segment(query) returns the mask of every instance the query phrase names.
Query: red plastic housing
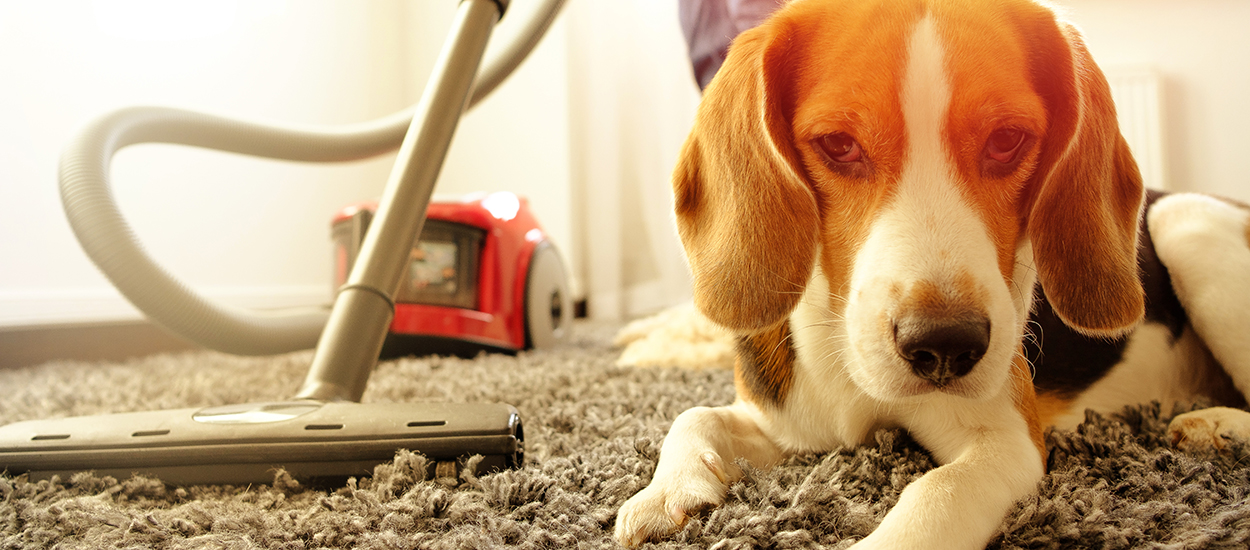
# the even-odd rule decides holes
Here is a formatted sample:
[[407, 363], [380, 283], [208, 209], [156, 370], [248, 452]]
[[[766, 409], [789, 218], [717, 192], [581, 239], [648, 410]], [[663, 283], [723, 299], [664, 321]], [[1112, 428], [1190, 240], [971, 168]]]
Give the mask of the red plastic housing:
[[[399, 291], [395, 293], [395, 315], [390, 327], [391, 335], [429, 336], [459, 340], [505, 350], [522, 350], [526, 345], [525, 306], [526, 280], [533, 251], [547, 237], [529, 208], [527, 200], [512, 193], [476, 193], [453, 199], [436, 198], [428, 205], [426, 226], [414, 247], [407, 273], [416, 272], [431, 250], [450, 246], [427, 241], [432, 226], [438, 225], [458, 234], [466, 234], [461, 228], [476, 228], [468, 232], [481, 235], [480, 247], [476, 252], [476, 271], [459, 280], [472, 282], [473, 297], [465, 301], [463, 291], [456, 296], [421, 302], [404, 295], [419, 294], [419, 290], [405, 293], [406, 280], [401, 282]], [[334, 240], [334, 281], [337, 289], [345, 283], [368, 222], [377, 206], [377, 202], [363, 202], [343, 208], [332, 220]], [[475, 254], [471, 247], [458, 246], [457, 254]], [[460, 301], [459, 305], [446, 305], [446, 301]], [[433, 304], [428, 301], [440, 301], [445, 304]]]

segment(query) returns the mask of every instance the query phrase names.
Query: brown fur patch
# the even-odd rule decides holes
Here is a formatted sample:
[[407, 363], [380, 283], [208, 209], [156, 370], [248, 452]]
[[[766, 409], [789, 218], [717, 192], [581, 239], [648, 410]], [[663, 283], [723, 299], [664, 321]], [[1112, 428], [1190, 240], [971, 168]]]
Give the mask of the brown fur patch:
[[1052, 426], [1056, 418], [1067, 413], [1071, 408], [1074, 401], [1074, 397], [1062, 396], [1056, 393], [1042, 393], [1036, 394], [1037, 412], [1041, 425], [1048, 427]]
[[672, 177], [678, 228], [694, 279], [694, 299], [700, 310], [716, 323], [741, 332], [759, 331], [784, 319], [795, 308], [815, 264], [819, 233], [817, 202], [799, 164], [789, 124], [789, 102], [795, 29], [783, 22], [772, 22], [744, 32], [736, 39], [722, 68], [709, 85]]
[[1057, 27], [1053, 22], [1034, 24], [1029, 35], [1037, 52], [1033, 61], [1034, 84], [1045, 103], [1049, 119], [1037, 170], [1029, 185], [1027, 230], [1033, 246], [1040, 282], [1051, 305], [1065, 323], [1084, 334], [1104, 336], [1119, 335], [1132, 328], [1144, 315], [1144, 296], [1137, 270], [1138, 221], [1144, 196], [1140, 175], [1118, 128], [1109, 86], [1090, 56], [1078, 32], [1067, 25]]
[[[1245, 236], [1248, 246], [1250, 246], [1250, 224], [1247, 224], [1245, 231]], [[1244, 209], [1250, 210], [1250, 209], [1243, 205], [1239, 203], [1237, 204]]]
[[1020, 349], [1013, 362], [1012, 379], [1014, 383], [1014, 404], [1024, 418], [1028, 427], [1030, 438], [1038, 449], [1044, 465], [1047, 455], [1044, 432], [1044, 427], [1049, 425], [1050, 419], [1054, 418], [1054, 407], [1057, 403], [1045, 401], [1035, 393], [1030, 366]]
[[778, 407], [784, 402], [793, 383], [793, 367], [796, 357], [794, 346], [788, 322], [783, 322], [767, 330], [738, 338], [738, 356], [735, 366], [735, 384], [738, 395], [756, 404]]
[[1204, 359], [1201, 363], [1204, 367], [1194, 371], [1190, 381], [1193, 385], [1195, 394], [1209, 397], [1217, 404], [1228, 407], [1237, 408], [1247, 408], [1247, 402], [1245, 396], [1237, 387], [1233, 380], [1224, 367], [1220, 365], [1207, 346], [1203, 343], [1202, 348]]
[[899, 302], [909, 309], [908, 313], [936, 319], [950, 319], [971, 316], [987, 317], [983, 304], [988, 303], [988, 291], [976, 283], [974, 277], [968, 271], [961, 271], [949, 285], [943, 285], [927, 280], [922, 280], [915, 283]]

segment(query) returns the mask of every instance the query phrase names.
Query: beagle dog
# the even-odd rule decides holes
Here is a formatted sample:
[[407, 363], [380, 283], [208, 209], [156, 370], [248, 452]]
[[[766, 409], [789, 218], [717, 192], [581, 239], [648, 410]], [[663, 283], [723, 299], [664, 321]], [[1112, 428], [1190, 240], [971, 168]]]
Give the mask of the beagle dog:
[[[650, 484], [620, 507], [614, 535], [628, 547], [671, 534], [698, 510], [723, 502], [728, 485], [741, 477], [740, 460], [765, 468], [792, 453], [826, 451], [867, 442], [880, 427], [905, 428], [941, 464], [909, 485], [878, 527], [853, 548], [984, 548], [1015, 501], [1031, 493], [1045, 472], [1045, 426], [1074, 427], [1086, 409], [1115, 410], [1130, 403], [1203, 399], [1244, 407], [1250, 377], [1250, 257], [1247, 206], [1200, 195], [1147, 193], [1116, 121], [1109, 86], [1076, 30], [1044, 5], [1026, 0], [796, 0], [736, 39], [721, 70], [709, 85], [673, 176], [675, 218], [693, 275], [695, 303], [702, 315], [736, 335], [736, 402], [729, 406], [689, 409], [673, 421]], [[1177, 443], [1212, 446], [1250, 431], [1250, 414], [1228, 407], [1183, 414], [1171, 426]]]

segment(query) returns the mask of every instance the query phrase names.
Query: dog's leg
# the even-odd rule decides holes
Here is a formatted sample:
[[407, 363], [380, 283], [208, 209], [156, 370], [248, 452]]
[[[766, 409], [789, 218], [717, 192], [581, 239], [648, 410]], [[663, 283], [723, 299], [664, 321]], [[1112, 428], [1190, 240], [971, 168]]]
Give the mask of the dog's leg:
[[722, 503], [729, 484], [741, 477], [742, 471], [734, 462], [739, 457], [758, 467], [770, 466], [782, 457], [782, 451], [764, 435], [742, 403], [714, 408], [699, 407], [688, 410], [678, 416], [663, 443], [659, 460], [651, 483], [622, 506], [618, 514], [615, 532], [616, 539], [626, 546], [633, 547], [645, 541], [672, 533], [685, 523], [690, 516], [699, 510]]
[[[1193, 327], [1244, 397], [1250, 397], [1250, 338], [1245, 337], [1246, 330], [1250, 329], [1250, 248], [1247, 230], [1250, 214], [1246, 209], [1211, 197], [1193, 194], [1176, 194], [1162, 198], [1154, 204], [1147, 216], [1148, 227], [1159, 259], [1169, 271], [1174, 289]], [[1169, 432], [1176, 445], [1187, 448], [1205, 447], [1223, 448], [1224, 438], [1250, 436], [1250, 413], [1236, 409], [1214, 408], [1179, 415], [1169, 426]]]
[[1044, 473], [1044, 461], [1023, 420], [1017, 411], [1003, 407], [978, 407], [977, 411], [942, 409], [917, 411], [916, 418], [908, 428], [942, 465], [928, 472], [905, 488], [896, 504], [872, 533], [851, 548], [857, 550], [885, 548], [898, 549], [982, 549], [1000, 526], [1006, 513], [1015, 502], [1033, 492]]

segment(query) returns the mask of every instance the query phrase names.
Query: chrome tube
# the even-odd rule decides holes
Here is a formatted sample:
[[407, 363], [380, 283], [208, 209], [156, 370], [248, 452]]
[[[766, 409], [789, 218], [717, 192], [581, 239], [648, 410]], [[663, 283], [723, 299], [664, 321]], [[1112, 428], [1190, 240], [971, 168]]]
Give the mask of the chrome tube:
[[328, 401], [359, 401], [376, 361], [394, 313], [393, 297], [408, 256], [421, 230], [430, 198], [460, 116], [468, 104], [475, 76], [500, 9], [494, 0], [461, 0], [452, 29], [421, 98], [376, 212], [345, 286], [339, 292], [303, 387], [295, 397]]

